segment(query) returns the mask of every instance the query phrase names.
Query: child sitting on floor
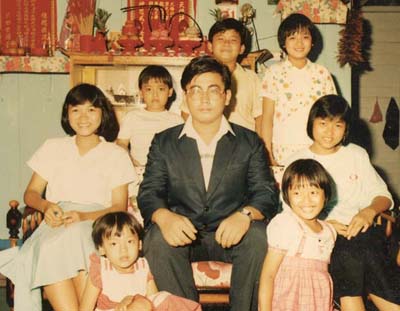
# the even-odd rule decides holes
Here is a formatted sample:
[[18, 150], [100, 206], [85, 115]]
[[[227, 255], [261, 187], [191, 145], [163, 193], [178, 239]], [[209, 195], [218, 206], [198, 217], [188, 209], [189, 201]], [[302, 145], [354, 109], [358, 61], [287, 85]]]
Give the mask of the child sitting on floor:
[[91, 254], [89, 274], [80, 307], [80, 311], [103, 310], [130, 311], [172, 311], [176, 310], [185, 311], [196, 311], [201, 310], [200, 305], [193, 301], [163, 292], [158, 291], [146, 259], [139, 256], [141, 245], [141, 238], [143, 234], [143, 229], [137, 220], [127, 212], [116, 212], [105, 215], [97, 220], [93, 225], [92, 238], [100, 256], [95, 253]]

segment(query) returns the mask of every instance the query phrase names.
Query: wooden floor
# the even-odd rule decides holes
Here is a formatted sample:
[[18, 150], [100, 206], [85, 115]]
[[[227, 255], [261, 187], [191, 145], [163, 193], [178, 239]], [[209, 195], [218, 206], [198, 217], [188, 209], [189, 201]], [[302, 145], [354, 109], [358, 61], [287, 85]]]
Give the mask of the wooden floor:
[[[2, 311], [9, 311], [9, 308], [5, 300], [5, 295], [6, 297], [5, 291], [5, 287], [1, 287], [0, 285], [0, 309]], [[203, 306], [202, 309], [204, 311], [229, 311], [229, 309], [230, 308], [221, 306], [222, 307], [214, 306]], [[0, 280], [0, 284], [1, 284], [1, 278]]]

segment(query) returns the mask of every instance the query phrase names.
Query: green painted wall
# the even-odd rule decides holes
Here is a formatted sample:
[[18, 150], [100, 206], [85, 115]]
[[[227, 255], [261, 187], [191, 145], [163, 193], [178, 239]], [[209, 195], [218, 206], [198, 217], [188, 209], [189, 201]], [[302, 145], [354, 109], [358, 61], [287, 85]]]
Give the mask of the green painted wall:
[[[24, 74], [8, 73], [0, 75], [0, 136], [1, 140], [0, 161], [0, 239], [8, 238], [8, 232], [6, 226], [6, 216], [9, 200], [16, 199], [22, 203], [22, 196], [31, 175], [31, 170], [24, 164], [46, 138], [64, 135], [60, 123], [61, 107], [65, 96], [69, 88], [69, 76], [65, 74]], [[343, 95], [350, 101], [350, 68], [339, 68], [336, 59], [339, 25], [321, 25], [320, 29], [324, 40], [324, 48], [317, 61], [327, 67], [336, 78]], [[275, 34], [280, 22], [279, 16], [274, 14], [275, 6], [267, 5], [267, 0], [255, 0], [251, 1], [240, 1], [240, 3], [249, 2], [257, 9], [256, 26], [261, 48], [267, 48], [273, 52], [279, 51]], [[125, 14], [120, 12], [120, 8], [126, 5], [126, 0], [97, 0], [98, 5], [112, 13], [109, 24], [109, 29], [119, 31], [125, 19]], [[208, 11], [216, 6], [214, 0], [198, 0], [197, 19], [204, 33], [208, 33], [208, 29], [214, 22]], [[67, 0], [58, 0], [58, 24], [61, 25]]]

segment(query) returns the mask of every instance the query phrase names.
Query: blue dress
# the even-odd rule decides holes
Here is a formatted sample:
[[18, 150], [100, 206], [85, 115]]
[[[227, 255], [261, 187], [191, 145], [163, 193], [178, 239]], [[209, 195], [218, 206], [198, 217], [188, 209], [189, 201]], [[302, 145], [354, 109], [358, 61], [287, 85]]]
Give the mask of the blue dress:
[[[14, 311], [42, 310], [40, 287], [58, 282], [75, 277], [80, 270], [88, 270], [90, 261], [88, 256], [96, 250], [91, 238], [92, 226], [93, 220], [79, 222], [75, 223], [67, 227], [63, 226], [55, 228], [50, 227], [43, 221], [40, 226], [36, 229], [32, 235], [20, 248], [16, 247], [0, 252], [0, 272], [11, 280], [15, 285], [14, 298]], [[88, 212], [105, 209], [103, 206], [96, 204], [85, 205], [68, 202], [63, 202], [58, 205], [65, 211], [76, 210]]]

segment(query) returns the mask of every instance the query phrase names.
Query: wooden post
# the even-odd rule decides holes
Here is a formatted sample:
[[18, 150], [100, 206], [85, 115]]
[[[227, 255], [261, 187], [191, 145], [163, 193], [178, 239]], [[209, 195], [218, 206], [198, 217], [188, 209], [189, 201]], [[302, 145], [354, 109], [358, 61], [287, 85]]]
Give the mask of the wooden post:
[[[7, 214], [7, 227], [9, 230], [10, 237], [9, 238], [11, 247], [16, 247], [18, 242], [19, 236], [18, 238], [19, 230], [21, 225], [22, 213], [18, 210], [19, 202], [15, 200], [11, 200], [9, 203], [10, 209]], [[7, 303], [12, 311], [13, 310], [14, 302], [14, 284], [8, 279], [6, 279], [6, 297]]]

